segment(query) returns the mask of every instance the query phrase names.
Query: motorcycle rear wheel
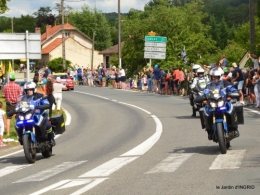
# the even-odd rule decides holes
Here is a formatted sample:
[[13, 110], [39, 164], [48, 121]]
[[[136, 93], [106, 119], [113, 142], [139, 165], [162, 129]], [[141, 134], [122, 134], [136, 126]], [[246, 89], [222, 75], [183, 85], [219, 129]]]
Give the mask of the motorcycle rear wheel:
[[224, 136], [223, 126], [222, 123], [217, 123], [217, 133], [218, 139], [220, 150], [222, 154], [226, 154], [227, 150], [226, 144], [226, 140]]
[[24, 134], [22, 138], [23, 139], [23, 143], [24, 153], [26, 158], [29, 163], [35, 163], [36, 157], [36, 148], [34, 146], [33, 142], [32, 142], [29, 134]]
[[47, 158], [51, 157], [52, 153], [52, 147], [48, 150], [44, 150], [46, 151], [42, 152], [42, 156], [45, 158]]

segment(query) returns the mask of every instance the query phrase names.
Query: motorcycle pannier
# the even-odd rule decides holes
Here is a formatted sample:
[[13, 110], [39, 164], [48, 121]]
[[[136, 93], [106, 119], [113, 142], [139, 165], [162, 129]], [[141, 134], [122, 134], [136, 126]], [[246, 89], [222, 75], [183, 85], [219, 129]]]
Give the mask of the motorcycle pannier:
[[243, 108], [243, 105], [239, 102], [235, 102], [237, 103], [233, 104], [236, 114], [237, 112], [238, 124], [244, 124]]
[[55, 115], [50, 118], [50, 119], [52, 127], [53, 130], [55, 134], [62, 134], [65, 130], [65, 124], [63, 115]]

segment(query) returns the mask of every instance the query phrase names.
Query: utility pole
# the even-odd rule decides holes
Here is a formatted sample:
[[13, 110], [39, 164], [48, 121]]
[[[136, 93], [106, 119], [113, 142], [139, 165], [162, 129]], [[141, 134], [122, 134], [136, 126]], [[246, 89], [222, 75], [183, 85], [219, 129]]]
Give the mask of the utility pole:
[[95, 30], [92, 29], [93, 33], [92, 46], [92, 52], [91, 65], [91, 71], [93, 71], [93, 67], [94, 55], [94, 51], [95, 37]]
[[[11, 21], [11, 25], [12, 33], [14, 33], [14, 21], [12, 16]], [[14, 59], [12, 59], [12, 69], [14, 73]]]
[[63, 63], [62, 61], [63, 72], [67, 71], [66, 70], [66, 63], [65, 48], [65, 39], [64, 24], [64, 0], [61, 0], [61, 6], [62, 22], [62, 53]]
[[250, 26], [250, 52], [253, 53], [255, 52], [255, 22], [254, 18], [255, 14], [254, 0], [249, 0], [249, 10]]
[[120, 0], [118, 0], [118, 58], [119, 68], [123, 67], [121, 65], [121, 21], [120, 16], [121, 14], [120, 11], [121, 13], [120, 8]]

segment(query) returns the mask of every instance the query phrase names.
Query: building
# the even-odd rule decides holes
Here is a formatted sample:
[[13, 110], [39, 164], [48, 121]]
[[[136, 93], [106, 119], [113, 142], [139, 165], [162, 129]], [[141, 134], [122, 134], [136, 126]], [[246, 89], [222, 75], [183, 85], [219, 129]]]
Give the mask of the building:
[[[77, 65], [84, 68], [88, 67], [91, 68], [92, 52], [92, 40], [86, 35], [70, 24], [64, 24], [65, 40], [65, 56], [66, 60], [72, 61], [72, 66]], [[41, 35], [42, 58], [40, 61], [41, 66], [47, 65], [47, 63], [53, 59], [57, 58], [62, 57], [62, 25], [58, 25], [52, 26], [47, 24], [45, 33]], [[99, 64], [103, 63], [103, 56], [99, 54], [99, 51], [94, 50], [94, 54], [93, 67], [97, 67]], [[36, 28], [35, 31], [36, 33], [40, 33], [40, 28]]]
[[[111, 64], [110, 61], [113, 55], [116, 55], [114, 54], [118, 55], [118, 44], [115, 45], [110, 47], [98, 53], [103, 55], [103, 62], [102, 62], [106, 68], [110, 68], [114, 65], [117, 66], [117, 64]], [[121, 48], [123, 47], [124, 43], [125, 42], [121, 42]]]

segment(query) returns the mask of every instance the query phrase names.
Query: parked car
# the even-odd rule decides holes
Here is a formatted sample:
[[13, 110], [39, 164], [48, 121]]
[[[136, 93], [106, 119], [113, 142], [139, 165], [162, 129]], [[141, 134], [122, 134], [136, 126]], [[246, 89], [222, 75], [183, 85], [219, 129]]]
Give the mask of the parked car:
[[65, 85], [66, 86], [68, 90], [74, 90], [74, 84], [73, 79], [70, 78], [67, 73], [53, 73], [53, 78], [55, 83], [56, 82], [56, 78], [59, 77], [61, 78], [61, 83]]

